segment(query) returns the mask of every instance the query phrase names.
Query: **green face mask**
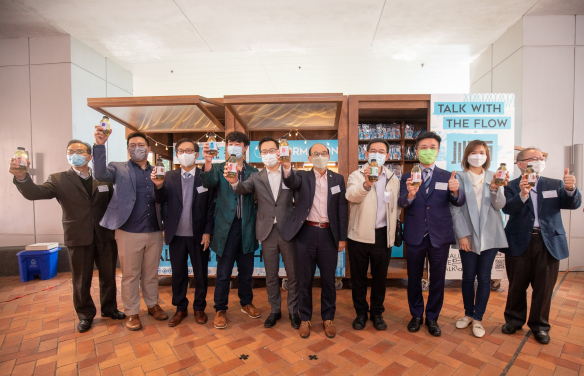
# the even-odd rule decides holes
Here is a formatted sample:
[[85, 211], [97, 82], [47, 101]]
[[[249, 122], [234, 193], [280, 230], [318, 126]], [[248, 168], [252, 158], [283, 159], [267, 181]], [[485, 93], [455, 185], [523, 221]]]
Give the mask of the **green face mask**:
[[420, 162], [425, 165], [431, 165], [436, 159], [438, 151], [434, 149], [420, 149], [422, 150], [418, 150], [418, 154]]

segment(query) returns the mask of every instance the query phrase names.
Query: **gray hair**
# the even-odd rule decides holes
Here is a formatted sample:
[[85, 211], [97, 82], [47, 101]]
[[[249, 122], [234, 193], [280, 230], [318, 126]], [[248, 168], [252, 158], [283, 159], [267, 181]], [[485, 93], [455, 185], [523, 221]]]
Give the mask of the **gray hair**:
[[83, 144], [87, 149], [87, 151], [88, 155], [92, 155], [92, 148], [90, 144], [77, 139], [73, 139], [68, 142], [67, 147], [68, 147], [73, 144], [78, 143]]
[[517, 156], [516, 159], [517, 162], [521, 161], [524, 157], [527, 152], [534, 151], [538, 151], [543, 153], [540, 149], [533, 147], [529, 147], [520, 151]]

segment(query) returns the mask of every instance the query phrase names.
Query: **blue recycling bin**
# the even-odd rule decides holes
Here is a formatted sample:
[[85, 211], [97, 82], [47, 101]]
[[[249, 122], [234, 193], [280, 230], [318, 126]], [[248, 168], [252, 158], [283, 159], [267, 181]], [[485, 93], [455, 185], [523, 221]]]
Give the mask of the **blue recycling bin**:
[[41, 280], [45, 280], [50, 279], [56, 276], [58, 267], [58, 251], [62, 248], [58, 247], [50, 250], [36, 251], [22, 251], [17, 253], [21, 282], [26, 282], [33, 279], [37, 275], [39, 275]]

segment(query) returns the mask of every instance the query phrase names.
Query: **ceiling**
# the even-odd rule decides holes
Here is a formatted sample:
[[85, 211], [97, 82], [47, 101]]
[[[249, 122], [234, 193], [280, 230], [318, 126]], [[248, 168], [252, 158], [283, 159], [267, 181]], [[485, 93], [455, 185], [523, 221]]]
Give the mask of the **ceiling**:
[[345, 94], [463, 92], [469, 91], [469, 62], [527, 12], [538, 14], [582, 7], [583, 0], [250, 0], [243, 1], [212, 0], [0, 0], [0, 38], [30, 37], [40, 35], [69, 34], [132, 72], [134, 76], [134, 95], [176, 95], [193, 94], [216, 98], [225, 95], [318, 92], [341, 92]]

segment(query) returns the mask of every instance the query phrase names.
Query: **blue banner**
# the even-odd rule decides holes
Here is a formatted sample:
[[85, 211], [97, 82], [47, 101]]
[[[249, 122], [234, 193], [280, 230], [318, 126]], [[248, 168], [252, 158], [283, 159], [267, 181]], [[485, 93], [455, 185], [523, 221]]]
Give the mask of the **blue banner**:
[[[311, 146], [318, 143], [323, 144], [329, 148], [331, 162], [338, 162], [338, 140], [290, 140], [288, 141], [292, 155], [292, 162], [308, 162], [308, 152]], [[248, 162], [253, 163], [260, 163], [262, 162], [258, 146], [260, 141], [251, 141], [249, 149], [249, 157]]]
[[446, 169], [448, 171], [454, 171], [462, 169], [461, 165], [464, 152], [468, 143], [474, 140], [482, 140], [487, 144], [491, 158], [491, 170], [495, 170], [498, 166], [498, 152], [499, 148], [498, 143], [498, 134], [482, 134], [450, 133], [447, 138], [445, 143], [446, 145], [446, 160], [447, 164]]

